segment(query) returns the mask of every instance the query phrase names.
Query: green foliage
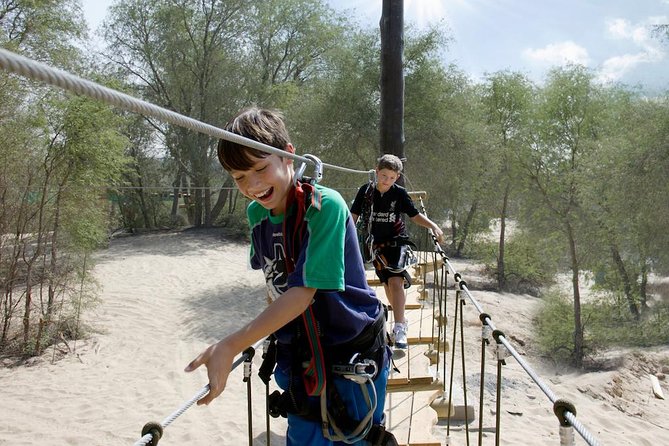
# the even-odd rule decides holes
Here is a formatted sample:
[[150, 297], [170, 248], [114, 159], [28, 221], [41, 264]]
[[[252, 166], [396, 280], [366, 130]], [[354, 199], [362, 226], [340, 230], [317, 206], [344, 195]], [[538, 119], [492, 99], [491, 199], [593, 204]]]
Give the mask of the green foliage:
[[[584, 339], [584, 348], [586, 355], [593, 355], [599, 350], [616, 347], [648, 347], [667, 344], [669, 340], [669, 306], [659, 305], [647, 316], [638, 321], [628, 312], [626, 300], [620, 294], [611, 294], [607, 296], [582, 304]], [[544, 298], [544, 302], [535, 318], [535, 335], [542, 353], [559, 363], [569, 363], [574, 352], [573, 333], [574, 320], [571, 299], [557, 292], [550, 292]]]
[[568, 363], [571, 359], [574, 351], [573, 326], [574, 328], [573, 306], [567, 297], [558, 293], [550, 293], [544, 297], [544, 302], [535, 318], [535, 339], [537, 340], [541, 353], [560, 363]]
[[[518, 292], [538, 295], [541, 289], [553, 282], [558, 263], [556, 259], [557, 255], [553, 248], [555, 241], [545, 237], [538, 237], [524, 231], [518, 231], [508, 239], [505, 245], [505, 267], [506, 291]], [[497, 277], [498, 241], [483, 240], [471, 244], [471, 255], [484, 262], [486, 269], [492, 277]]]

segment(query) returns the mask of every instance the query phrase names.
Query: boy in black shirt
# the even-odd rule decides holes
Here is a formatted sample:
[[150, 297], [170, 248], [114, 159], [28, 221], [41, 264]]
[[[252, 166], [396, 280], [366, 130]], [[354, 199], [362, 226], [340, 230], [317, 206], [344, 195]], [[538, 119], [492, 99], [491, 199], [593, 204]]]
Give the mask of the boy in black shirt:
[[402, 214], [407, 214], [414, 223], [432, 230], [440, 243], [443, 239], [443, 232], [435, 223], [417, 210], [405, 188], [395, 184], [403, 169], [402, 161], [395, 155], [386, 154], [379, 159], [376, 169], [376, 185], [366, 184], [359, 189], [351, 208], [351, 213], [355, 223], [365, 211], [370, 214], [371, 232], [373, 239], [372, 251], [374, 255], [374, 264], [376, 273], [383, 285], [389, 302], [392, 307], [395, 323], [393, 330], [393, 338], [396, 348], [407, 349], [407, 322], [404, 315], [406, 298], [403, 290], [411, 285], [409, 273], [406, 271], [408, 244], [410, 244]]

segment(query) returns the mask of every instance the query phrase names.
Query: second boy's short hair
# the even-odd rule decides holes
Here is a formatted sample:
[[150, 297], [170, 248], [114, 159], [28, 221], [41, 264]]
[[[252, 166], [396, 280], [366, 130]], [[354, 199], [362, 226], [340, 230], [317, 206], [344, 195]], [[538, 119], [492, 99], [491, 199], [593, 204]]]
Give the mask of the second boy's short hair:
[[[243, 110], [223, 127], [227, 131], [262, 143], [284, 151], [290, 140], [284, 121], [283, 116], [280, 112], [274, 110], [262, 109], [255, 107], [250, 107]], [[255, 158], [263, 158], [269, 156], [269, 153], [220, 138], [217, 149], [218, 159], [226, 171], [237, 170], [243, 171], [248, 170], [255, 164]]]
[[391, 154], [385, 154], [377, 160], [377, 170], [387, 169], [393, 171], [400, 174], [403, 170], [403, 164], [399, 157]]

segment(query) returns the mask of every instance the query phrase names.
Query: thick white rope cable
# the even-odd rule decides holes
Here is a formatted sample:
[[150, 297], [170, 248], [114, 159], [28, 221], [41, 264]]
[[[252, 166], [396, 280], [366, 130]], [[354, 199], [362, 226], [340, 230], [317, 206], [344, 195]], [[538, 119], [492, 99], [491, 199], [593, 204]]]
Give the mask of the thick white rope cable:
[[[205, 396], [209, 391], [209, 383], [202, 388], [188, 401], [181, 406], [174, 412], [167, 417], [160, 423], [163, 428], [168, 426], [194, 404]], [[150, 433], [146, 433], [142, 438], [135, 442], [133, 446], [146, 446], [152, 441], [153, 435]], [[233, 362], [231, 370], [233, 370], [250, 357], [248, 353], [242, 353], [238, 359]], [[258, 341], [250, 347], [254, 352], [263, 344], [264, 339]]]
[[[120, 92], [28, 58], [0, 48], [0, 67], [7, 71], [39, 81], [82, 95], [105, 102], [126, 110], [152, 117], [217, 138], [226, 140], [268, 153], [314, 165], [314, 161], [308, 158], [290, 153], [241, 136], [191, 118]], [[322, 163], [323, 167], [344, 172], [369, 174], [371, 172], [358, 170]]]
[[[498, 337], [500, 343], [504, 345], [508, 351], [536, 384], [540, 388], [553, 404], [559, 399], [556, 395], [544, 382], [532, 368], [520, 355], [502, 333]], [[456, 283], [465, 293], [480, 314], [486, 314], [480, 304], [473, 296], [467, 287], [466, 283], [452, 265], [439, 244], [433, 231], [428, 229], [429, 232], [432, 237], [435, 249], [441, 256], [454, 276]], [[563, 415], [590, 446], [598, 446], [599, 442], [575, 416], [577, 415], [566, 409]], [[496, 329], [493, 322], [489, 317], [485, 317], [485, 322], [494, 332]], [[422, 212], [426, 215], [425, 207], [421, 197], [419, 199]]]
[[[202, 398], [208, 393], [209, 389], [209, 384], [207, 384], [192, 397], [189, 401], [185, 403], [161, 422], [161, 426], [164, 428], [171, 424], [174, 420], [184, 413], [185, 411]], [[147, 433], [140, 439], [134, 443], [134, 446], [146, 446], [152, 441], [153, 437], [152, 433]]]

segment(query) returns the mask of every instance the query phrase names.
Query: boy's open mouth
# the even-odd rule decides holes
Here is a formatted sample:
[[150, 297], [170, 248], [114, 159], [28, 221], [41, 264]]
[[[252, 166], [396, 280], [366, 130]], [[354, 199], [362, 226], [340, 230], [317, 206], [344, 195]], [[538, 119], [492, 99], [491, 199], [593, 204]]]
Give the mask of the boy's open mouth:
[[255, 195], [256, 199], [261, 200], [265, 200], [269, 198], [272, 195], [273, 191], [273, 187], [270, 187], [270, 188], [263, 192]]

